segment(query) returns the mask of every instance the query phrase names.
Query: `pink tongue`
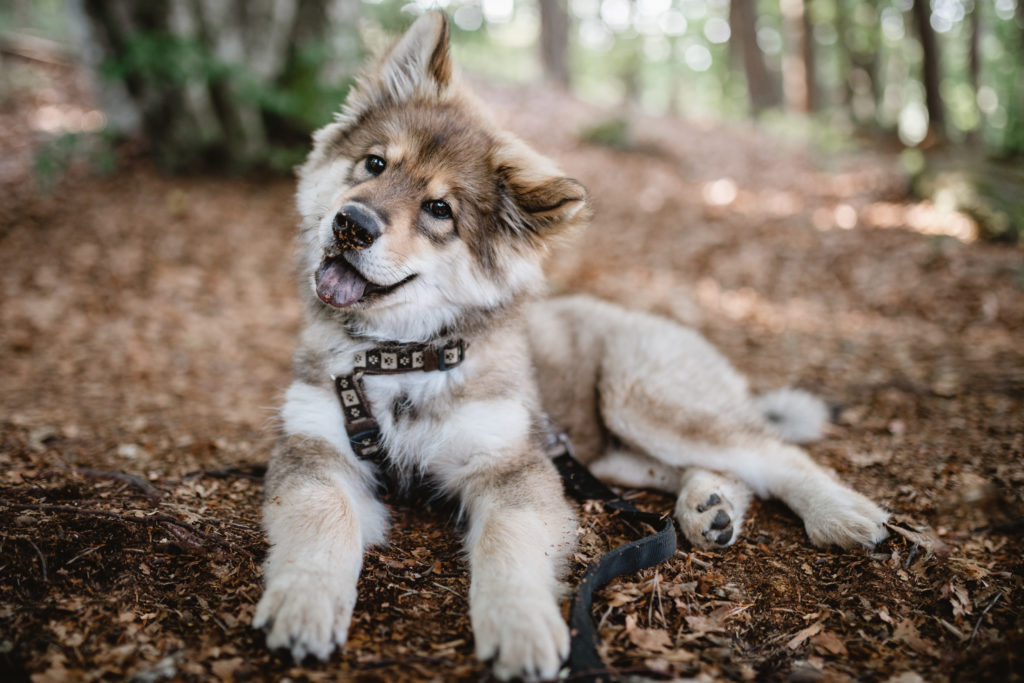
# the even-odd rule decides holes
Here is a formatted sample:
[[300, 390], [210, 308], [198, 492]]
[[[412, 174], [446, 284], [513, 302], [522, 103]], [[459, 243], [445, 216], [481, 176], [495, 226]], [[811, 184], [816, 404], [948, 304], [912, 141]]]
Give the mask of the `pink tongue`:
[[352, 268], [343, 257], [324, 258], [316, 274], [316, 289], [318, 296], [323, 302], [338, 308], [344, 308], [356, 302], [363, 296], [367, 281]]

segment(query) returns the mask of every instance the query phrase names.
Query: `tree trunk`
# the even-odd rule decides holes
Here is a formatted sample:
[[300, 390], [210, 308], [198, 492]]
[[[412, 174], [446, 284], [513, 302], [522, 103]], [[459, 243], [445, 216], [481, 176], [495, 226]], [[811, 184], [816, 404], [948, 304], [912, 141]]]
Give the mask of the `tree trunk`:
[[[71, 3], [72, 22], [83, 41], [85, 50], [106, 80], [121, 84], [120, 106], [134, 109], [134, 117], [119, 112], [119, 119], [136, 121], [140, 132], [165, 169], [178, 170], [212, 163], [236, 167], [265, 163], [290, 127], [312, 128], [329, 120], [329, 112], [340, 104], [345, 77], [337, 72], [337, 64], [352, 68], [360, 48], [354, 20], [360, 0], [195, 0], [191, 1], [75, 0]], [[318, 49], [316, 65], [310, 66], [312, 49]], [[322, 118], [317, 123], [306, 119], [314, 111]], [[332, 100], [330, 104], [315, 101], [318, 97]]]
[[730, 0], [729, 21], [732, 31], [730, 41], [731, 51], [742, 59], [751, 111], [756, 115], [781, 103], [781, 99], [776, 80], [767, 68], [763, 53], [756, 41], [756, 12], [752, 0]]
[[976, 3], [969, 5], [969, 12], [966, 19], [969, 27], [969, 43], [968, 48], [969, 72], [969, 79], [972, 91], [976, 93], [979, 85], [980, 65], [980, 58], [979, 47], [981, 28], [980, 23], [980, 10]]
[[816, 78], [817, 66], [816, 53], [810, 11], [811, 0], [803, 0], [803, 10], [801, 14], [801, 50], [803, 65], [804, 90], [805, 96], [804, 111], [808, 113], [816, 111], [819, 105], [819, 95]]
[[814, 71], [815, 57], [810, 23], [807, 12], [809, 0], [781, 0], [783, 19], [784, 46], [783, 67], [783, 88], [787, 106], [792, 110], [808, 113], [814, 110], [816, 94]]
[[930, 23], [930, 8], [928, 0], [914, 0], [912, 11], [914, 21], [922, 49], [922, 58], [923, 62], [922, 77], [925, 90], [926, 106], [929, 118], [929, 135], [934, 138], [945, 139], [945, 117], [940, 92], [940, 69], [938, 52], [935, 34]]
[[[974, 107], [977, 112], [977, 97], [979, 85], [980, 69], [980, 55], [979, 51], [980, 33], [980, 12], [976, 2], [970, 6], [965, 20], [967, 24], [969, 34], [968, 39], [968, 80], [974, 100]], [[977, 146], [981, 141], [981, 133], [982, 125], [980, 112], [975, 127], [966, 133], [967, 141], [973, 146]]]
[[[853, 85], [851, 81], [852, 70], [855, 60], [849, 39], [849, 26], [848, 11], [844, 0], [836, 0], [835, 28], [837, 33], [840, 89], [839, 99], [841, 106], [851, 110], [854, 97]], [[855, 121], [856, 115], [852, 115]]]
[[568, 49], [570, 29], [570, 19], [564, 0], [540, 0], [540, 42], [542, 63], [546, 80], [564, 89], [568, 89], [570, 85], [570, 72], [568, 58]]

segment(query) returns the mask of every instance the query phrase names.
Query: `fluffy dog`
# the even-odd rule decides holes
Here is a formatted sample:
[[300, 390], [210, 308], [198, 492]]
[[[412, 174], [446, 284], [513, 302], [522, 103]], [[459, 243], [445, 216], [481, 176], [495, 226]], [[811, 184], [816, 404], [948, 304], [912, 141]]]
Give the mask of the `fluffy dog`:
[[734, 543], [751, 495], [780, 498], [801, 517], [813, 544], [870, 547], [884, 537], [886, 514], [872, 502], [838, 482], [785, 439], [813, 438], [826, 417], [821, 403], [804, 394], [783, 391], [756, 400], [727, 361], [697, 334], [661, 319], [581, 297], [533, 303], [543, 286], [541, 263], [551, 242], [585, 224], [590, 214], [586, 189], [518, 139], [496, 127], [456, 79], [449, 56], [448, 25], [440, 13], [427, 13], [363, 75], [335, 122], [315, 133], [313, 150], [299, 173], [298, 266], [306, 319], [294, 360], [295, 376], [280, 412], [282, 432], [267, 471], [264, 522], [271, 546], [265, 564], [265, 589], [253, 624], [266, 630], [268, 646], [325, 659], [346, 641], [364, 549], [386, 540], [387, 510], [378, 493], [382, 480], [399, 487], [420, 480], [460, 504], [471, 580], [469, 607], [478, 658], [492, 661], [497, 677], [553, 678], [569, 649], [569, 632], [560, 614], [561, 578], [577, 524], [544, 446], [547, 415], [571, 434], [580, 459], [599, 475], [618, 484], [661, 488], [679, 495], [676, 516], [688, 541], [704, 548]]

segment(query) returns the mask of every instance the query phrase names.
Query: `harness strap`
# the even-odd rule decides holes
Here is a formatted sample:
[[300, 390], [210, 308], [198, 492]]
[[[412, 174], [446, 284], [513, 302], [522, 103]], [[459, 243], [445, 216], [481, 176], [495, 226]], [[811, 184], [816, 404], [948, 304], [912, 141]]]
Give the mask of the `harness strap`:
[[[612, 579], [660, 564], [674, 555], [676, 548], [676, 531], [671, 516], [644, 512], [617, 496], [575, 459], [567, 436], [563, 433], [553, 438], [548, 451], [561, 475], [566, 489], [577, 501], [595, 500], [602, 501], [605, 508], [617, 511], [620, 519], [634, 527], [649, 526], [657, 531], [638, 540], [622, 545], [603, 555], [585, 570], [571, 602], [569, 622], [571, 637], [568, 665], [571, 679], [575, 681], [597, 682], [614, 680], [615, 674], [604, 664], [598, 653], [599, 638], [592, 612], [593, 594]], [[649, 675], [658, 676], [653, 670]]]
[[389, 344], [356, 353], [353, 358], [353, 374], [334, 377], [335, 388], [340, 400], [346, 429], [352, 449], [357, 457], [372, 461], [384, 475], [386, 453], [382, 443], [380, 426], [370, 409], [365, 393], [362, 380], [363, 375], [380, 375], [449, 370], [461, 364], [465, 358], [465, 341], [458, 339], [449, 341], [440, 347], [424, 344]]

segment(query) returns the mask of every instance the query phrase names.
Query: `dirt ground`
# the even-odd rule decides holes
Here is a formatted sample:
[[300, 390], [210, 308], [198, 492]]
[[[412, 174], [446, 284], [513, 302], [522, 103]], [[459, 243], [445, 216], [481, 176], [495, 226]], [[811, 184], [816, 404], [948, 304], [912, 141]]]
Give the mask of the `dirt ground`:
[[[894, 158], [877, 152], [826, 158], [780, 136], [748, 127], [641, 120], [633, 151], [614, 151], [580, 143], [579, 131], [603, 114], [548, 91], [485, 91], [498, 116], [592, 189], [597, 216], [589, 232], [551, 257], [552, 290], [587, 292], [674, 318], [704, 331], [760, 389], [792, 384], [816, 391], [836, 407], [836, 423], [810, 453], [895, 513], [892, 536], [872, 552], [812, 548], [795, 516], [777, 502], [755, 503], [737, 544], [723, 552], [695, 552], [683, 542], [671, 562], [609, 585], [596, 602], [606, 661], [617, 669], [649, 669], [680, 678], [815, 681], [1009, 681], [1022, 679], [1024, 567], [1024, 257], [1015, 247], [964, 241], [940, 233], [969, 235], [969, 220], [908, 199]], [[295, 223], [290, 179], [166, 178], [130, 155], [111, 176], [76, 165], [47, 192], [34, 188], [35, 111], [88, 106], [84, 92], [65, 68], [35, 66], [0, 106], [0, 642], [0, 680], [384, 680], [486, 680], [486, 668], [474, 659], [466, 603], [468, 579], [448, 510], [417, 502], [396, 506], [390, 543], [367, 556], [348, 648], [327, 662], [300, 666], [264, 648], [262, 635], [249, 627], [261, 586], [260, 473], [273, 432], [274, 408], [289, 380], [289, 356], [300, 318], [291, 278], [290, 240]], [[629, 534], [595, 509], [586, 509], [573, 573]], [[649, 509], [670, 510], [671, 498], [648, 492], [637, 497]]]

